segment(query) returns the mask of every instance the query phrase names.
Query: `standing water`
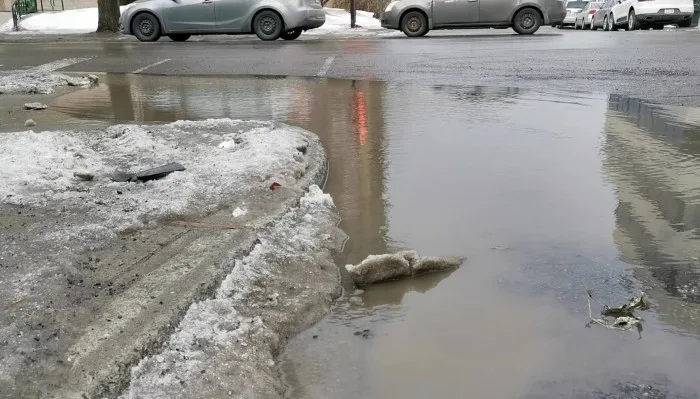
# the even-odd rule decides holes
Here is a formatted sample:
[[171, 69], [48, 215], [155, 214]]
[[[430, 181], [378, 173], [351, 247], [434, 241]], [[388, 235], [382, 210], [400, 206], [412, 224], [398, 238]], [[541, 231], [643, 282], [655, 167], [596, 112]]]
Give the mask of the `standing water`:
[[[334, 80], [187, 78], [108, 75], [100, 88], [57, 96], [49, 105], [66, 117], [99, 121], [165, 121], [222, 117], [278, 120], [306, 128], [321, 136], [329, 155], [330, 174], [326, 190], [332, 194], [350, 239], [338, 265], [359, 262], [368, 255], [410, 248], [424, 255], [460, 255], [469, 258], [457, 271], [371, 286], [351, 300], [352, 284], [345, 281], [347, 295], [340, 299], [325, 320], [294, 338], [280, 358], [280, 369], [288, 384], [290, 398], [559, 398], [698, 397], [700, 360], [700, 126], [700, 110], [680, 107], [664, 108], [626, 97], [482, 87], [427, 86]], [[642, 335], [584, 326], [588, 320], [586, 292], [589, 288], [604, 303], [621, 304], [644, 289], [652, 302], [652, 310], [638, 314], [644, 317]]]

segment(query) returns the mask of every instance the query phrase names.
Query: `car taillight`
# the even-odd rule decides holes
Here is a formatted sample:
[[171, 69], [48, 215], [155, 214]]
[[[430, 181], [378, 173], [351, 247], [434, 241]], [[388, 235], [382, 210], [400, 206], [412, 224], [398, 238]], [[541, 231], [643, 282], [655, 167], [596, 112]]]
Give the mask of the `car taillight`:
[[[598, 11], [596, 10], [590, 10], [589, 9], [588, 14], [594, 14]], [[641, 1], [643, 0], [639, 0]]]

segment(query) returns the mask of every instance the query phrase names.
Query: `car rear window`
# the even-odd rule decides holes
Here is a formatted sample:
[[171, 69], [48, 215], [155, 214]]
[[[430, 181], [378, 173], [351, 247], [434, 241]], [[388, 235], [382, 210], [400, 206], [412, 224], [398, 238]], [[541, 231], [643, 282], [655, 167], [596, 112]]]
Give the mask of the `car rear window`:
[[584, 8], [587, 3], [588, 2], [580, 1], [569, 1], [566, 6], [568, 8], [575, 8], [580, 9]]

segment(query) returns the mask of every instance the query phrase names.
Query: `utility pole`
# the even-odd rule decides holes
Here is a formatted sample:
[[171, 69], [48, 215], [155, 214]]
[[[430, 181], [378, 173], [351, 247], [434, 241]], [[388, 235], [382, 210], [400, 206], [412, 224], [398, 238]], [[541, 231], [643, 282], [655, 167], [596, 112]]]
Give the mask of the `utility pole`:
[[351, 24], [351, 28], [355, 28], [356, 26], [356, 0], [351, 0], [350, 4]]

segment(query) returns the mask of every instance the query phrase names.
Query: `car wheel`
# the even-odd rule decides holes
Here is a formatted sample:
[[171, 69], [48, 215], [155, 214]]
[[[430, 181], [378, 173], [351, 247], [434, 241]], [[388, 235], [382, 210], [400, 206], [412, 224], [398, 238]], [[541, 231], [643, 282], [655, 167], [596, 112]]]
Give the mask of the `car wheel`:
[[541, 25], [542, 20], [539, 12], [532, 8], [527, 8], [520, 10], [515, 16], [513, 22], [513, 28], [517, 33], [522, 34], [532, 34], [536, 32]]
[[638, 29], [638, 25], [635, 11], [633, 9], [629, 11], [628, 18], [628, 25], [627, 30], [629, 31], [633, 31]]
[[179, 42], [183, 42], [187, 40], [192, 36], [188, 34], [170, 34], [172, 35], [168, 35], [168, 36], [172, 41]]
[[284, 31], [284, 24], [281, 17], [275, 12], [271, 10], [263, 10], [255, 16], [253, 23], [253, 31], [262, 41], [274, 41], [281, 37]]
[[428, 23], [427, 19], [424, 14], [418, 11], [410, 11], [402, 17], [400, 26], [404, 34], [409, 37], [417, 37], [424, 36], [428, 31]]
[[618, 31], [618, 27], [616, 23], [615, 22], [614, 17], [611, 13], [608, 19], [609, 23], [609, 30], [612, 31]]
[[144, 13], [137, 14], [132, 21], [132, 32], [137, 39], [143, 42], [150, 42], [157, 41], [161, 36], [161, 30], [159, 21], [155, 16], [149, 13], [143, 12]]
[[605, 18], [604, 16], [603, 25], [603, 31], [607, 31], [609, 30], [608, 25], [608, 20], [607, 15]]
[[298, 29], [288, 30], [283, 33], [282, 32], [281, 38], [285, 40], [294, 40], [299, 37], [302, 33], [302, 29], [300, 28], [296, 28]]
[[592, 20], [589, 27], [591, 31], [596, 31], [598, 28], [594, 26], [594, 20]]

